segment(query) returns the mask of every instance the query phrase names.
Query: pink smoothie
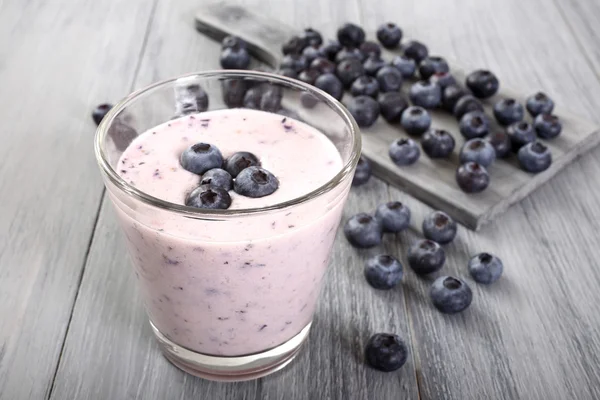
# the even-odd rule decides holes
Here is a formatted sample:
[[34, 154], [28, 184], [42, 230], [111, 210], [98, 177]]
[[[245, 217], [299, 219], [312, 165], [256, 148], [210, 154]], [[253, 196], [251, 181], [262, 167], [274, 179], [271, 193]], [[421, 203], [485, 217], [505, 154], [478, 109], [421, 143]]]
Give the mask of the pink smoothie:
[[[123, 202], [111, 193], [128, 245], [151, 322], [171, 341], [196, 352], [212, 355], [238, 356], [264, 351], [285, 342], [297, 334], [311, 322], [348, 188], [349, 183], [305, 204], [253, 215], [223, 218], [187, 218], [164, 212], [148, 212], [142, 219], [134, 216], [143, 206]], [[183, 169], [178, 162], [181, 152], [194, 143], [203, 142], [217, 146], [225, 158], [238, 151], [249, 151], [258, 156], [263, 167], [273, 173], [280, 182], [279, 188], [271, 195], [260, 198], [248, 198], [231, 191], [232, 203], [230, 209], [246, 209], [273, 205], [300, 197], [326, 184], [344, 167], [338, 150], [326, 136], [311, 126], [280, 115], [245, 109], [234, 109], [207, 112], [184, 117], [156, 127], [137, 137], [123, 153], [118, 166], [119, 175], [132, 185], [151, 196], [177, 204], [183, 204], [187, 194], [199, 185], [200, 177]]]

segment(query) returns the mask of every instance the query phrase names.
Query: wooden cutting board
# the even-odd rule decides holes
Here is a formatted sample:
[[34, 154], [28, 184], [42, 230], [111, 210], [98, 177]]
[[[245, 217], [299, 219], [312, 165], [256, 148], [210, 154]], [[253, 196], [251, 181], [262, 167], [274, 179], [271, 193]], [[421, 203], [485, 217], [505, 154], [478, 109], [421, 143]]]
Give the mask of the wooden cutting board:
[[[553, 163], [549, 169], [539, 174], [532, 174], [522, 171], [518, 166], [515, 155], [496, 161], [489, 169], [492, 184], [483, 192], [478, 194], [467, 194], [461, 191], [455, 180], [455, 172], [459, 164], [458, 155], [464, 140], [458, 129], [458, 123], [454, 117], [442, 111], [432, 111], [433, 127], [450, 131], [456, 140], [455, 150], [449, 159], [430, 159], [423, 153], [416, 164], [406, 167], [398, 167], [388, 157], [388, 146], [396, 139], [407, 136], [401, 127], [389, 124], [381, 117], [374, 126], [362, 130], [363, 145], [362, 152], [372, 163], [374, 175], [398, 187], [434, 208], [443, 210], [470, 229], [477, 229], [503, 212], [511, 205], [521, 200], [560, 171], [577, 157], [600, 143], [600, 130], [595, 124], [572, 114], [558, 105], [553, 111], [563, 122], [563, 133], [554, 140], [544, 141], [552, 151]], [[302, 30], [276, 22], [276, 16], [268, 16], [268, 9], [262, 13], [252, 12], [240, 6], [221, 2], [204, 6], [196, 15], [196, 29], [219, 41], [227, 35], [239, 36], [246, 41], [253, 56], [276, 69], [282, 58], [281, 47], [292, 36], [299, 34]], [[513, 97], [523, 104], [530, 93], [522, 93], [502, 86], [500, 92], [492, 98], [483, 101], [487, 114], [492, 116], [492, 105], [501, 98]], [[465, 73], [463, 68], [452, 63], [451, 72], [459, 82], [464, 82]], [[384, 50], [383, 57], [388, 60], [397, 52]], [[503, 129], [493, 121], [493, 129]]]

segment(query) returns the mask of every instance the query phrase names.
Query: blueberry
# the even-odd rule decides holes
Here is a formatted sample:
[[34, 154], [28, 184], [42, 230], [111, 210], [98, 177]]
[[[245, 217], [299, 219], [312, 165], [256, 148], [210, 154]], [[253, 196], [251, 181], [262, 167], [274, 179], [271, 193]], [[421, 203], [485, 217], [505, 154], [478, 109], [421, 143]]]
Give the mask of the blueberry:
[[468, 95], [464, 95], [457, 100], [453, 109], [453, 115], [459, 120], [467, 113], [474, 111], [479, 111], [483, 112], [484, 110], [482, 103], [472, 95], [466, 94]]
[[365, 74], [364, 69], [360, 60], [352, 58], [350, 58], [343, 61], [337, 66], [336, 71], [338, 77], [344, 86], [344, 87], [349, 88], [352, 83], [356, 79], [361, 76]]
[[490, 122], [488, 118], [484, 112], [480, 111], [472, 111], [462, 115], [464, 116], [460, 119], [459, 128], [460, 132], [466, 139], [479, 138], [484, 136], [489, 133]]
[[382, 45], [384, 47], [389, 49], [396, 48], [399, 44], [402, 38], [403, 33], [401, 29], [394, 23], [389, 22], [379, 26], [376, 32], [377, 38]]
[[301, 37], [303, 37], [308, 45], [315, 46], [320, 46], [323, 42], [322, 35], [317, 31], [310, 27], [305, 29]]
[[468, 75], [466, 79], [466, 84], [476, 98], [488, 98], [494, 95], [498, 91], [499, 87], [499, 82], [496, 76], [491, 72], [487, 70], [476, 70]]
[[322, 74], [331, 73], [335, 73], [336, 68], [336, 64], [326, 58], [322, 57], [318, 57], [313, 60], [310, 65], [310, 68], [316, 69]]
[[386, 65], [385, 61], [379, 57], [371, 56], [369, 56], [363, 63], [363, 67], [366, 74], [370, 76], [374, 76], [376, 75], [378, 71]]
[[344, 233], [347, 239], [353, 247], [366, 248], [373, 247], [380, 244], [382, 239], [382, 227], [380, 222], [373, 217], [365, 213], [359, 213], [348, 220], [344, 227]]
[[244, 99], [247, 89], [247, 82], [242, 79], [237, 79], [233, 78], [231, 79], [225, 79], [221, 81], [221, 85], [223, 100], [227, 107], [232, 108], [242, 107]]
[[488, 136], [487, 140], [492, 146], [495, 150], [496, 154], [496, 158], [503, 158], [509, 155], [511, 150], [511, 142], [510, 137], [505, 133], [507, 132], [500, 131], [492, 133]]
[[528, 172], [537, 173], [544, 171], [552, 164], [552, 156], [549, 148], [540, 142], [536, 141], [525, 145], [518, 152], [518, 157], [519, 163], [522, 169]]
[[245, 48], [226, 48], [222, 50], [220, 58], [220, 64], [223, 69], [245, 69], [249, 67], [250, 61], [250, 56], [248, 52]]
[[282, 51], [284, 55], [293, 54], [301, 54], [303, 50], [308, 44], [308, 43], [305, 37], [294, 36], [287, 42], [282, 46]]
[[470, 259], [468, 265], [469, 272], [474, 280], [479, 283], [486, 284], [490, 284], [498, 280], [501, 276], [503, 272], [503, 262], [497, 257], [488, 253], [480, 253]]
[[319, 70], [315, 68], [309, 67], [301, 72], [298, 76], [298, 79], [304, 82], [312, 85], [321, 74]]
[[230, 48], [237, 49], [241, 48], [243, 49], [247, 49], [247, 43], [242, 39], [236, 36], [233, 36], [229, 35], [231, 36], [227, 36], [222, 40], [221, 45], [222, 43], [222, 49]]
[[472, 161], [477, 163], [487, 168], [489, 166], [496, 160], [496, 152], [493, 146], [489, 142], [479, 138], [474, 138], [465, 142], [461, 149], [459, 157], [460, 162], [464, 163]]
[[365, 359], [370, 366], [378, 370], [385, 372], [389, 372], [394, 371], [400, 368], [405, 364], [408, 357], [408, 348], [406, 344], [397, 334], [377, 333], [370, 338], [366, 345], [365, 352]]
[[416, 41], [410, 41], [403, 46], [404, 55], [409, 58], [413, 59], [417, 63], [419, 63], [427, 57], [429, 53], [427, 47], [423, 43]]
[[450, 85], [444, 88], [442, 92], [442, 108], [447, 111], [452, 113], [456, 104], [458, 100], [469, 93], [464, 89], [455, 84], [454, 85]]
[[417, 65], [414, 59], [403, 55], [399, 55], [392, 58], [391, 65], [398, 69], [401, 73], [404, 78], [412, 78], [415, 74]]
[[466, 193], [478, 193], [483, 191], [489, 186], [490, 180], [489, 174], [486, 168], [476, 162], [466, 162], [457, 168], [456, 176], [456, 180], [460, 188]]
[[244, 96], [243, 101], [243, 107], [251, 109], [260, 109], [260, 104], [264, 90], [263, 86], [254, 86], [247, 90]]
[[500, 100], [494, 105], [493, 110], [494, 115], [499, 124], [506, 126], [519, 121], [523, 120], [524, 114], [524, 107], [514, 99], [510, 98], [506, 98]]
[[260, 102], [260, 109], [264, 111], [273, 112], [277, 112], [281, 107], [281, 103], [283, 95], [283, 91], [282, 87], [278, 86], [271, 85], [267, 85], [262, 95]]
[[434, 83], [426, 81], [419, 81], [410, 86], [409, 97], [411, 101], [414, 105], [429, 109], [431, 109], [439, 106], [441, 102], [441, 90], [440, 86]]
[[456, 85], [457, 84], [456, 80], [453, 75], [448, 72], [439, 72], [441, 73], [436, 73], [432, 75], [429, 79], [430, 83], [437, 84], [442, 90], [442, 104], [444, 99], [444, 92], [447, 87]]
[[352, 183], [352, 186], [359, 186], [364, 184], [370, 179], [372, 172], [370, 162], [365, 157], [361, 155], [358, 161]]
[[424, 108], [417, 106], [410, 106], [402, 113], [401, 124], [404, 129], [408, 134], [413, 135], [421, 135], [426, 132], [430, 128], [432, 121], [430, 114]]
[[562, 129], [562, 125], [558, 117], [554, 115], [548, 114], [538, 114], [534, 120], [534, 127], [539, 137], [545, 139], [551, 139], [556, 137], [560, 134]]
[[405, 205], [398, 201], [392, 201], [379, 205], [376, 210], [375, 217], [381, 222], [384, 231], [396, 233], [408, 228], [410, 222], [411, 214], [410, 209]]
[[279, 75], [295, 79], [299, 78], [298, 77], [298, 73], [294, 70], [290, 68], [282, 68], [275, 71], [275, 73]]
[[180, 86], [175, 87], [176, 115], [179, 116], [191, 114], [205, 111], [208, 109], [209, 101], [207, 93], [197, 84], [190, 84], [192, 85]]
[[246, 197], [257, 198], [266, 196], [271, 194], [277, 190], [279, 186], [279, 181], [272, 173], [258, 166], [251, 166], [240, 171], [236, 177], [234, 183], [234, 188], [235, 192]]
[[449, 215], [442, 211], [434, 211], [426, 216], [422, 224], [422, 228], [424, 237], [430, 240], [432, 240], [440, 244], [446, 244], [451, 242], [455, 238], [457, 231], [457, 224]]
[[286, 54], [283, 58], [280, 64], [280, 68], [288, 68], [293, 70], [299, 73], [301, 71], [305, 69], [308, 65], [307, 58], [300, 54]]
[[441, 269], [445, 263], [446, 257], [444, 249], [437, 242], [430, 240], [419, 240], [409, 247], [407, 258], [409, 265], [414, 272], [419, 275], [429, 274], [437, 271]]
[[224, 170], [219, 168], [215, 168], [209, 170], [204, 173], [200, 182], [200, 186], [214, 187], [218, 187], [223, 189], [227, 191], [232, 189], [233, 181], [231, 174]]
[[331, 61], [334, 61], [337, 54], [342, 48], [341, 44], [338, 41], [334, 40], [330, 40], [326, 43], [322, 44], [320, 48], [319, 49], [320, 54]]
[[341, 99], [344, 93], [344, 88], [342, 83], [337, 76], [331, 73], [326, 73], [316, 78], [314, 85], [318, 88], [324, 91], [333, 97], [337, 100]]
[[396, 286], [402, 280], [403, 274], [403, 268], [401, 263], [395, 258], [389, 255], [378, 255], [368, 259], [365, 264], [364, 273], [367, 282], [375, 289], [389, 290]]
[[223, 163], [223, 158], [219, 149], [215, 146], [205, 143], [196, 143], [183, 151], [180, 157], [180, 162], [183, 168], [188, 171], [197, 174], [202, 174], [211, 169], [221, 167]]
[[356, 59], [362, 62], [364, 57], [363, 53], [357, 48], [349, 48], [345, 47], [337, 53], [335, 57], [335, 62], [339, 64], [340, 63], [345, 60], [350, 59]]
[[516, 152], [522, 147], [527, 144], [535, 141], [536, 137], [535, 132], [532, 126], [528, 123], [524, 121], [520, 121], [510, 125], [507, 129], [506, 132], [509, 137], [511, 141], [511, 146], [513, 151]]
[[446, 158], [451, 154], [455, 146], [455, 141], [452, 135], [448, 132], [444, 130], [434, 129], [430, 129], [422, 136], [421, 145], [425, 153], [431, 158]]
[[419, 69], [419, 73], [422, 80], [427, 80], [432, 76], [437, 73], [448, 73], [450, 69], [445, 59], [441, 57], [437, 56], [429, 56], [420, 62]]
[[391, 159], [396, 165], [401, 166], [412, 165], [419, 159], [420, 155], [420, 150], [417, 144], [411, 139], [402, 138], [396, 140], [390, 145], [389, 150], [389, 155]]
[[381, 114], [385, 120], [391, 123], [395, 123], [400, 122], [403, 111], [408, 108], [408, 102], [404, 95], [398, 92], [387, 92], [381, 94], [378, 99]]
[[347, 23], [338, 29], [337, 34], [337, 38], [342, 46], [351, 47], [357, 47], [361, 45], [365, 40], [365, 33], [363, 29], [357, 25], [352, 23]]
[[302, 53], [302, 56], [306, 59], [309, 64], [315, 59], [320, 56], [319, 50], [317, 46], [310, 45], [305, 48]]
[[539, 92], [527, 98], [526, 103], [526, 107], [529, 113], [534, 117], [540, 114], [551, 114], [554, 108], [554, 101], [543, 92]]
[[378, 70], [376, 77], [379, 83], [379, 87], [382, 92], [398, 91], [401, 89], [403, 80], [402, 76], [399, 70], [393, 66], [387, 65]]
[[234, 178], [243, 170], [250, 167], [255, 166], [260, 166], [261, 164], [258, 158], [253, 154], [249, 152], [243, 151], [235, 153], [231, 156], [225, 161], [224, 169]]
[[460, 312], [468, 308], [472, 301], [473, 294], [467, 283], [457, 278], [447, 276], [443, 276], [436, 279], [432, 285], [430, 291], [430, 296], [434, 305], [441, 313], [452, 314]]
[[185, 205], [198, 208], [213, 209], [226, 209], [230, 207], [231, 203], [231, 198], [227, 190], [217, 187], [212, 187], [200, 186], [192, 191], [186, 199]]
[[138, 135], [137, 131], [132, 127], [123, 121], [121, 118], [117, 117], [109, 127], [108, 130], [108, 135], [112, 140], [116, 148], [120, 151], [124, 151], [130, 144]]
[[376, 98], [379, 92], [379, 86], [378, 81], [374, 78], [366, 75], [358, 78], [353, 82], [351, 86], [350, 91], [353, 96], [359, 96], [364, 95]]
[[381, 47], [376, 43], [372, 41], [364, 41], [359, 47], [359, 49], [363, 56], [363, 60], [371, 56], [380, 57], [381, 55]]
[[380, 113], [379, 105], [378, 102], [369, 96], [362, 95], [352, 98], [349, 102], [347, 106], [348, 111], [350, 112], [356, 121], [359, 127], [370, 127], [375, 123]]
[[92, 117], [97, 126], [98, 125], [99, 125], [103, 119], [113, 106], [110, 104], [104, 103], [106, 104], [101, 104], [96, 107], [92, 112]]

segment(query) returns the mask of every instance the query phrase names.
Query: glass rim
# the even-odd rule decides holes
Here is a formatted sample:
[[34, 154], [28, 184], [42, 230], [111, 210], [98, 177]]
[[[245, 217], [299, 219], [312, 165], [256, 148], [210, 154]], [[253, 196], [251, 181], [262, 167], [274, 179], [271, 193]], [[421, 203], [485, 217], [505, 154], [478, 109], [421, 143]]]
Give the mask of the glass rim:
[[[96, 131], [94, 143], [94, 150], [96, 158], [101, 170], [116, 187], [130, 196], [152, 206], [190, 217], [225, 217], [235, 215], [248, 215], [278, 210], [305, 203], [330, 191], [339, 185], [351, 174], [361, 155], [361, 136], [359, 128], [354, 119], [342, 103], [323, 91], [313, 86], [298, 80], [266, 72], [242, 70], [212, 70], [185, 74], [160, 81], [133, 92], [118, 102], [103, 119]], [[140, 97], [169, 84], [174, 84], [179, 80], [193, 77], [200, 78], [261, 78], [274, 83], [280, 83], [292, 88], [311, 93], [324, 102], [340, 116], [345, 124], [350, 130], [352, 145], [350, 157], [341, 170], [332, 178], [323, 185], [308, 193], [292, 199], [267, 206], [241, 209], [203, 209], [169, 202], [150, 195], [134, 187], [121, 177], [110, 164], [103, 146], [103, 142], [116, 118], [126, 107], [133, 103]]]

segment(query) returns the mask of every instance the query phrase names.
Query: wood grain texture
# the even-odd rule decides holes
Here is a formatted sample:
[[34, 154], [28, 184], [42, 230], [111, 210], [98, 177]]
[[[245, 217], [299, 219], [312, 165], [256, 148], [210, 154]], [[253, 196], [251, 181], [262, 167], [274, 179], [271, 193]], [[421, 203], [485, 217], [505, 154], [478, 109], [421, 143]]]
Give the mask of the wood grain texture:
[[[91, 145], [95, 127], [89, 115], [95, 103], [122, 96], [130, 89], [149, 14], [144, 2], [135, 0], [123, 4], [82, 1], [66, 7], [58, 2], [33, 1], [23, 2], [0, 2], [0, 115], [3, 122], [0, 151], [0, 191], [3, 197], [0, 212], [0, 351], [0, 399], [42, 399], [48, 395], [57, 365], [102, 195], [102, 185], [99, 179]], [[127, 24], [130, 15], [136, 15], [139, 24]]]
[[[600, 132], [594, 124], [557, 106], [554, 113], [560, 117], [563, 125], [563, 133], [559, 138], [546, 142], [552, 152], [553, 162], [549, 169], [539, 174], [531, 174], [520, 170], [515, 155], [497, 161], [489, 170], [492, 184], [481, 194], [466, 194], [457, 185], [455, 179], [459, 151], [465, 141], [458, 131], [458, 123], [454, 117], [445, 112], [435, 110], [431, 112], [433, 119], [433, 127], [446, 130], [454, 136], [457, 144], [450, 159], [432, 159], [424, 155], [417, 163], [411, 166], [399, 167], [392, 162], [388, 154], [389, 144], [403, 137], [410, 137], [400, 127], [387, 123], [382, 117], [371, 127], [363, 129], [363, 154], [372, 161], [375, 175], [434, 207], [445, 211], [469, 228], [477, 229], [505, 211], [511, 205], [521, 200], [551, 178], [581, 154], [596, 146], [600, 141]], [[249, 43], [251, 52], [257, 57], [276, 67], [282, 59], [281, 47], [289, 38], [299, 33], [300, 29], [285, 25], [265, 14], [232, 4], [220, 2], [205, 6], [196, 16], [196, 28], [219, 41], [228, 34], [241, 37]], [[520, 93], [513, 89], [502, 87], [499, 94], [483, 101], [487, 113], [491, 116], [493, 104], [502, 98], [514, 98], [523, 104], [530, 93]], [[452, 72], [458, 82], [464, 82], [466, 75], [464, 68], [453, 63]], [[388, 60], [401, 52], [384, 50], [384, 58]], [[492, 132], [505, 129], [492, 120]], [[403, 84], [406, 93], [414, 81]], [[348, 94], [343, 101], [346, 105], [351, 98]], [[368, 38], [375, 39], [372, 31]]]
[[[362, 347], [371, 334], [378, 331], [400, 332], [410, 341], [402, 290], [375, 293], [362, 278], [364, 256], [382, 251], [378, 249], [357, 253], [343, 240], [337, 241], [323, 294], [310, 337], [297, 359], [282, 371], [258, 381], [230, 384], [209, 382], [185, 374], [169, 364], [161, 355], [152, 335], [135, 288], [124, 246], [108, 200], [102, 210], [57, 377], [52, 399], [106, 398], [165, 399], [291, 399], [368, 399], [417, 398], [416, 373], [411, 359], [399, 373], [392, 376], [367, 368], [363, 362]], [[219, 45], [194, 30], [192, 15], [197, 9], [196, 1], [188, 1], [183, 8], [173, 8], [171, 2], [159, 0], [156, 13], [136, 86], [141, 86], [171, 76], [194, 70], [216, 68], [218, 64]], [[381, 181], [374, 180], [352, 194], [343, 218], [367, 208], [372, 209], [387, 196], [387, 186]], [[273, 2], [271, 6], [292, 23], [296, 17], [300, 26], [309, 24], [313, 12], [301, 13], [306, 4], [299, 2]], [[337, 22], [357, 18], [350, 7], [347, 14], [335, 16]], [[314, 0], [314, 7], [318, 8], [321, 2]], [[393, 239], [385, 245], [391, 250]]]
[[[313, 332], [299, 358], [283, 371], [254, 382], [227, 384], [204, 381], [183, 373], [166, 362], [157, 349], [137, 294], [125, 250], [108, 201], [103, 206], [52, 394], [53, 399], [367, 399], [517, 399], [600, 399], [600, 323], [596, 306], [600, 301], [597, 244], [600, 240], [600, 151], [596, 149], [572, 164], [552, 180], [478, 234], [461, 228], [457, 240], [446, 248], [449, 256], [444, 272], [466, 277], [466, 263], [470, 255], [485, 250], [498, 254], [505, 261], [505, 277], [495, 285], [486, 288], [472, 283], [475, 296], [473, 306], [465, 313], [451, 317], [436, 313], [427, 298], [428, 282], [417, 278], [408, 270], [402, 288], [386, 293], [369, 288], [362, 277], [362, 265], [366, 256], [388, 250], [405, 260], [406, 247], [419, 235], [421, 220], [431, 208], [375, 179], [352, 191], [344, 217], [369, 209], [389, 198], [400, 199], [411, 207], [414, 217], [410, 231], [386, 239], [384, 248], [356, 252], [340, 236], [336, 242], [332, 262]], [[595, 75], [596, 60], [591, 67], [577, 49], [558, 8], [541, 0], [496, 2], [489, 0], [448, 1], [436, 0], [381, 1], [376, 7], [367, 2], [335, 2], [290, 0], [259, 2], [264, 12], [298, 28], [311, 25], [332, 37], [338, 23], [348, 19], [371, 27], [388, 20], [397, 21], [409, 35], [429, 44], [433, 52], [496, 71], [503, 82], [528, 92], [544, 89], [560, 103], [579, 110], [586, 117], [599, 122], [596, 112], [600, 83]], [[159, 0], [136, 87], [185, 72], [217, 67], [218, 45], [193, 31], [193, 16], [201, 5], [191, 0], [175, 3]], [[365, 368], [361, 358], [363, 342], [374, 331], [398, 331], [412, 344], [410, 361], [397, 373], [384, 374]], [[27, 398], [31, 387], [22, 384], [39, 367], [26, 362], [32, 357], [0, 359], [0, 371], [10, 371], [10, 385], [0, 386], [0, 399]], [[71, 255], [59, 255], [64, 262], [77, 258], [80, 242], [73, 233]], [[40, 328], [36, 323], [25, 326], [18, 334], [33, 336]], [[48, 319], [61, 317], [47, 309], [47, 316], [35, 314], [48, 330]], [[13, 287], [0, 281], [0, 298]], [[61, 338], [43, 336], [47, 345], [57, 343]], [[66, 211], [58, 215], [75, 227]], [[32, 179], [32, 171], [25, 171], [19, 179]], [[109, 87], [123, 88], [123, 83], [112, 81]], [[8, 315], [0, 302], [0, 316]], [[62, 271], [60, 277], [62, 286], [67, 280]], [[15, 230], [26, 226], [14, 221]], [[0, 93], [0, 102], [11, 100]], [[11, 164], [0, 164], [1, 173]], [[55, 213], [62, 204], [52, 203]], [[581, 9], [595, 9], [587, 3]], [[90, 105], [85, 105], [85, 119]]]

